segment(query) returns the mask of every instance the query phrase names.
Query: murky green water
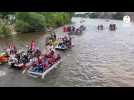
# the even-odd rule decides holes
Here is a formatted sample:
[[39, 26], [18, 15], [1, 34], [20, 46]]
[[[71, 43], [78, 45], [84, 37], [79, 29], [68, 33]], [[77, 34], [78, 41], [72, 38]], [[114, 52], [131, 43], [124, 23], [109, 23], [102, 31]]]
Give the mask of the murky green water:
[[[121, 21], [117, 21], [113, 20], [109, 22], [104, 21], [106, 20], [98, 19], [86, 19], [85, 25], [87, 26], [87, 30], [80, 36], [73, 36], [73, 41], [75, 45], [75, 47], [71, 50], [64, 52], [61, 53], [65, 58], [58, 68], [58, 69], [54, 70], [50, 73], [47, 76], [44, 80], [36, 79], [34, 79], [26, 75], [23, 75], [18, 71], [11, 69], [8, 68], [7, 65], [0, 66], [0, 70], [6, 72], [5, 76], [0, 77], [0, 86], [56, 86], [60, 87], [65, 86], [65, 87], [72, 86], [90, 86], [88, 87], [97, 86], [134, 86], [134, 28], [134, 24], [132, 23], [128, 25], [125, 24]], [[0, 39], [0, 47], [2, 48], [7, 46], [7, 44], [11, 41], [13, 41], [18, 44], [16, 45], [20, 48], [26, 46], [24, 45], [33, 39], [31, 38], [36, 38], [39, 46], [42, 50], [45, 47], [43, 46], [45, 42], [44, 38], [46, 36], [40, 33], [34, 33], [36, 34], [29, 33], [31, 34], [23, 34], [7, 39]], [[118, 28], [117, 32], [112, 32], [108, 31], [108, 27], [109, 23], [116, 23]], [[104, 24], [105, 26], [105, 30], [103, 31], [97, 31], [95, 27], [99, 24]], [[76, 22], [80, 20], [79, 18], [74, 18], [73, 21], [77, 21]], [[65, 55], [70, 54], [67, 56]]]

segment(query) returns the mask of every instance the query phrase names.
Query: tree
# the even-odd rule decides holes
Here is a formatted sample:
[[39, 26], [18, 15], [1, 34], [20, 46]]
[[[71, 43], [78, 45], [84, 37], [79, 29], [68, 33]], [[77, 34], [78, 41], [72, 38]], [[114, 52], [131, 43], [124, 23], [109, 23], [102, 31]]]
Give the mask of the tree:
[[34, 12], [20, 12], [16, 13], [16, 27], [17, 31], [22, 32], [23, 32], [24, 29], [24, 32], [29, 32], [40, 31], [45, 29], [45, 17], [42, 15], [38, 13]]
[[17, 14], [14, 12], [0, 12], [0, 17], [2, 18], [6, 18], [8, 16], [6, 15], [13, 14]]
[[[70, 22], [72, 15], [72, 13], [64, 12], [17, 12], [16, 15], [16, 27], [17, 31], [22, 32], [30, 32], [41, 31], [45, 30], [47, 26], [51, 26], [56, 27], [61, 26]], [[26, 29], [23, 29], [24, 28]]]

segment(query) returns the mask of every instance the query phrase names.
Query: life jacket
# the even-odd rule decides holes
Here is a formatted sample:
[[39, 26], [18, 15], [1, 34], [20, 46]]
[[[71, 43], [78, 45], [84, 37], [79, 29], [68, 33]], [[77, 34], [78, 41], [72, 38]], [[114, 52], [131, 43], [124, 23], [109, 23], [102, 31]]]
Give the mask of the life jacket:
[[53, 43], [52, 40], [49, 40], [48, 43], [51, 44]]

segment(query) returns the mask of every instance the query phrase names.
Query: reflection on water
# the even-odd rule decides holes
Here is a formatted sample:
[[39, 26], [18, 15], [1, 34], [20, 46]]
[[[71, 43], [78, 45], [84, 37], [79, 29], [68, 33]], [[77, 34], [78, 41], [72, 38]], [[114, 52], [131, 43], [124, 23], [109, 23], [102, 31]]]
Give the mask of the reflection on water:
[[[25, 75], [23, 75], [18, 71], [13, 70], [8, 68], [7, 65], [1, 66], [0, 65], [0, 70], [5, 71], [6, 71], [6, 76], [0, 77], [0, 86], [61, 86], [115, 86], [134, 86], [134, 31], [134, 27], [133, 23], [128, 24], [126, 25], [121, 21], [112, 20], [108, 22], [104, 20], [100, 19], [86, 19], [85, 25], [87, 26], [87, 30], [80, 36], [74, 36], [73, 41], [75, 45], [75, 47], [71, 50], [64, 52], [60, 52], [63, 56], [67, 56], [66, 57], [57, 70], [54, 70], [50, 73], [48, 75], [44, 80], [36, 79], [34, 79]], [[28, 43], [34, 38], [36, 39], [40, 48], [43, 49], [45, 40], [44, 41], [45, 35], [46, 34], [37, 33], [33, 34], [31, 33], [29, 34], [21, 34], [14, 36], [15, 37], [5, 39], [1, 38], [0, 41], [0, 46], [1, 48], [6, 47], [9, 42], [11, 41], [16, 42], [17, 46], [22, 47], [27, 43]], [[108, 27], [109, 23], [116, 23], [117, 25], [118, 30], [115, 32], [109, 32]], [[105, 30], [103, 31], [97, 31], [95, 27], [99, 24], [103, 24], [105, 26]], [[77, 18], [72, 19], [75, 21], [79, 21], [81, 19]], [[69, 54], [69, 56], [65, 55]]]

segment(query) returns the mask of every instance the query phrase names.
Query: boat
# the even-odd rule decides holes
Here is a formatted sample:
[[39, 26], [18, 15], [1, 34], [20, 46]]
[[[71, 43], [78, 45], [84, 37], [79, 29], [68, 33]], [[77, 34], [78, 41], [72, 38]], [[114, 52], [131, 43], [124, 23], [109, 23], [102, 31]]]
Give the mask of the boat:
[[109, 26], [109, 30], [112, 31], [116, 31], [116, 28], [117, 30], [116, 24], [110, 24]]
[[57, 45], [55, 48], [57, 50], [66, 50], [69, 49], [65, 46], [63, 49], [62, 47]]
[[27, 72], [29, 76], [36, 78], [40, 78], [44, 79], [45, 76], [52, 70], [58, 67], [58, 65], [64, 60], [61, 59], [58, 61], [50, 67], [47, 68], [49, 69], [45, 69], [45, 71], [43, 73], [39, 72], [34, 72], [32, 71], [33, 67], [30, 67]]
[[13, 68], [20, 69], [21, 70], [24, 65], [23, 63], [17, 63], [17, 59], [13, 58], [9, 58], [8, 63], [9, 66]]
[[85, 31], [86, 29], [87, 28], [83, 25], [81, 25], [80, 28], [81, 31]]
[[15, 55], [10, 55], [9, 59], [8, 60], [8, 65], [12, 67], [13, 68], [20, 69], [20, 70], [24, 68], [24, 66], [25, 68], [28, 62], [27, 61], [26, 65], [23, 63], [24, 59], [23, 61], [22, 54], [25, 52], [22, 50], [20, 51], [16, 54], [20, 54], [20, 61], [18, 63], [17, 57], [16, 59]]
[[8, 60], [8, 56], [6, 52], [2, 51], [0, 51], [0, 64], [6, 63]]
[[83, 31], [78, 29], [77, 29], [75, 33], [77, 35], [81, 35]]

